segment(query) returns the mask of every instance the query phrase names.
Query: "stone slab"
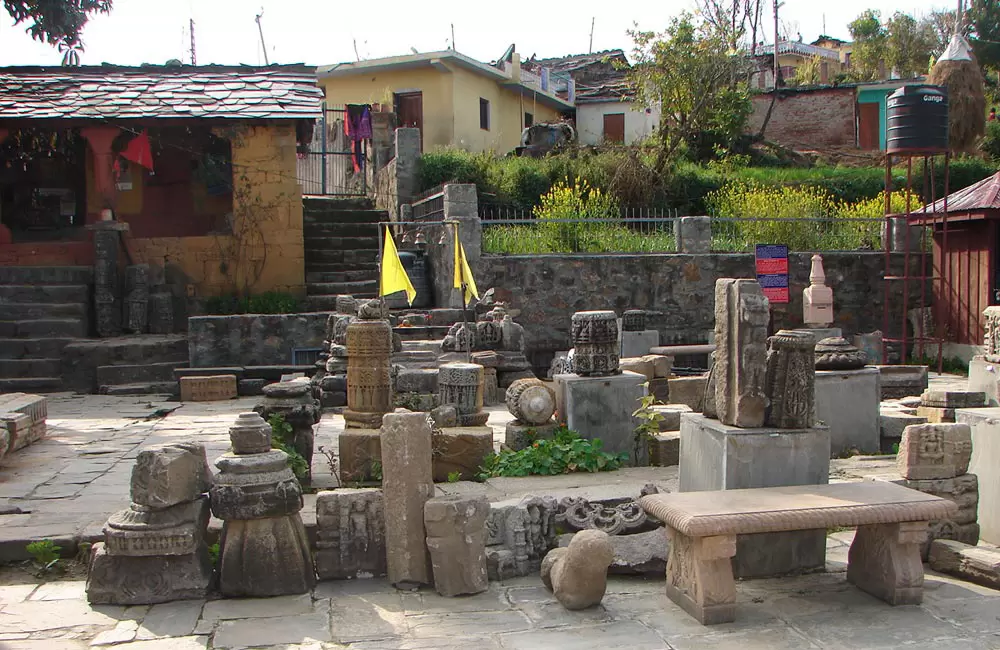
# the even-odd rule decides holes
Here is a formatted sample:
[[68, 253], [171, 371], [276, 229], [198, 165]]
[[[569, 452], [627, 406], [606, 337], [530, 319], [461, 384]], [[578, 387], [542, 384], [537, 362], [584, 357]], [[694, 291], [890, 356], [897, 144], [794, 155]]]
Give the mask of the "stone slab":
[[921, 405], [943, 408], [978, 408], [986, 406], [986, 393], [979, 391], [962, 391], [948, 390], [928, 389], [923, 392], [921, 396]]
[[817, 343], [826, 338], [838, 337], [838, 338], [843, 336], [842, 329], [838, 327], [818, 328], [812, 328], [806, 327], [792, 330], [798, 332], [803, 332], [812, 335]]
[[927, 422], [932, 424], [941, 423], [955, 423], [955, 408], [950, 408], [927, 406], [922, 405], [917, 407], [916, 411], [916, 415], [926, 418]]
[[692, 376], [690, 377], [681, 377], [671, 378], [668, 380], [670, 401], [671, 404], [681, 404], [686, 405], [694, 411], [700, 412], [703, 408], [707, 380], [707, 376]]
[[897, 399], [913, 396], [919, 397], [928, 386], [928, 366], [888, 365], [874, 365], [880, 371], [880, 400]]
[[830, 431], [831, 454], [837, 456], [852, 450], [864, 453], [877, 453], [880, 447], [879, 412], [879, 371], [875, 368], [866, 367], [855, 370], [818, 370], [815, 374], [815, 402], [816, 416]]
[[487, 425], [478, 427], [460, 427], [446, 428], [433, 432], [433, 450], [432, 473], [435, 482], [448, 482], [454, 472], [458, 472], [462, 480], [474, 480], [486, 457], [493, 453], [493, 429]]
[[651, 466], [660, 467], [675, 466], [679, 464], [680, 448], [680, 435], [679, 431], [672, 431], [653, 436], [647, 440], [648, 448], [649, 462]]
[[660, 414], [662, 419], [659, 422], [659, 428], [661, 432], [676, 431], [680, 430], [681, 414], [693, 412], [691, 408], [685, 404], [654, 404], [650, 409]]
[[380, 431], [376, 429], [356, 429], [352, 428], [343, 430], [338, 437], [340, 479], [342, 484], [368, 481], [373, 480], [373, 472], [381, 463], [381, 442]]
[[960, 409], [956, 411], [956, 421], [970, 425], [972, 436], [972, 455], [968, 472], [977, 474], [979, 481], [979, 519], [981, 539], [992, 544], [1000, 545], [1000, 407], [992, 407], [977, 409]]
[[883, 408], [879, 416], [881, 453], [895, 453], [893, 446], [900, 443], [904, 429], [908, 426], [927, 423], [927, 417], [909, 414], [897, 409]]
[[1000, 548], [978, 547], [951, 540], [937, 539], [930, 544], [929, 563], [934, 570], [959, 576], [965, 580], [1000, 590]]
[[[665, 574], [669, 544], [663, 527], [641, 533], [622, 535], [613, 535], [608, 538], [614, 553], [614, 558], [608, 569], [608, 574], [625, 575], [643, 575], [660, 578]], [[557, 541], [559, 547], [567, 547], [575, 533], [567, 533], [558, 536]]]
[[238, 397], [237, 379], [235, 375], [218, 375], [202, 377], [192, 376], [179, 378], [181, 401], [191, 401], [195, 402], [206, 401], [216, 401], [232, 399]]
[[[763, 428], [746, 429], [725, 425], [695, 412], [681, 415], [679, 486], [680, 492], [824, 484], [829, 480], [830, 434], [826, 428], [787, 430]], [[825, 530], [738, 536], [734, 572], [737, 577], [758, 577], [821, 567], [825, 565]]]
[[650, 353], [651, 348], [659, 346], [659, 332], [656, 330], [645, 330], [638, 332], [621, 332], [621, 357], [640, 357]]
[[968, 390], [981, 392], [985, 394], [986, 402], [985, 406], [1000, 406], [1000, 364], [989, 362], [982, 356], [974, 356], [969, 363]]
[[596, 377], [584, 377], [574, 374], [554, 375], [559, 417], [569, 429], [577, 431], [583, 438], [590, 439], [600, 438], [603, 442], [603, 450], [612, 453], [628, 453], [630, 464], [640, 466], [648, 464], [645, 446], [640, 444], [636, 459], [635, 428], [640, 422], [631, 414], [640, 406], [639, 399], [645, 394], [644, 377], [635, 373], [625, 372], [619, 375]]

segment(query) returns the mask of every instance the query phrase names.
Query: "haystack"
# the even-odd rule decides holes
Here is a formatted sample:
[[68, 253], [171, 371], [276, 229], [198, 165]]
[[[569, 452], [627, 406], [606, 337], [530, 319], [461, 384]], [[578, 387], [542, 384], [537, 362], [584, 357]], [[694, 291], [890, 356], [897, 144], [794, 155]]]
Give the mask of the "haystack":
[[931, 69], [928, 79], [930, 84], [946, 87], [948, 91], [949, 111], [949, 136], [950, 148], [954, 153], [975, 151], [979, 140], [985, 134], [985, 120], [986, 104], [984, 82], [978, 63], [967, 41], [961, 36], [956, 34], [952, 38], [948, 48]]

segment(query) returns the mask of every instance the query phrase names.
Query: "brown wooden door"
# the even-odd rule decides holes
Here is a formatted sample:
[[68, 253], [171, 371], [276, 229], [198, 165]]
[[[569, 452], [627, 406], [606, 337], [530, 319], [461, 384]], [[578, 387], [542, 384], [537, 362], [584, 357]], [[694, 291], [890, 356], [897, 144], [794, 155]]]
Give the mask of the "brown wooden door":
[[403, 93], [395, 95], [396, 111], [399, 121], [400, 127], [415, 128], [420, 129], [421, 141], [421, 149], [423, 145], [422, 92], [414, 92], [412, 93]]
[[869, 150], [876, 150], [880, 148], [880, 125], [879, 104], [875, 103], [858, 103], [858, 109], [859, 120], [858, 129], [858, 144], [860, 149]]
[[616, 114], [605, 114], [603, 117], [603, 138], [604, 142], [615, 143], [624, 143], [625, 139], [625, 116], [623, 112]]

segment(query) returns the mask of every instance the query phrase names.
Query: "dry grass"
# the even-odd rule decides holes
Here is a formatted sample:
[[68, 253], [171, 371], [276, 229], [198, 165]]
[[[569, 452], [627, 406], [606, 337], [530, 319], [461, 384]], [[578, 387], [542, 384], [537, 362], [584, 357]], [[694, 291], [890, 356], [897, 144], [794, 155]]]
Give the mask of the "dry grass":
[[930, 84], [947, 87], [949, 104], [949, 140], [951, 151], [970, 153], [976, 151], [979, 142], [985, 132], [985, 119], [986, 105], [984, 81], [978, 64], [975, 60], [969, 61], [956, 61], [946, 60], [937, 62], [932, 69], [928, 78]]

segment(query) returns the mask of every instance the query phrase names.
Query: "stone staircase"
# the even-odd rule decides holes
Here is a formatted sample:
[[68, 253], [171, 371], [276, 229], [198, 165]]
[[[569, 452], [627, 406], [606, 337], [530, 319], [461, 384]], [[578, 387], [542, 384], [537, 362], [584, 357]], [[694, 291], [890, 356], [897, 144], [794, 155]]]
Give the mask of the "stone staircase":
[[337, 294], [349, 294], [359, 298], [375, 297], [377, 292], [378, 221], [388, 221], [388, 212], [372, 209], [369, 201], [313, 197], [303, 198], [304, 212], [304, 235], [307, 308], [311, 311], [334, 311]]
[[61, 358], [63, 350], [67, 345], [88, 335], [91, 319], [90, 311], [93, 271], [91, 267], [0, 267], [0, 392], [53, 392], [65, 389], [61, 376]]
[[180, 334], [164, 335], [135, 335], [96, 340], [78, 341], [66, 346], [63, 351], [63, 370], [64, 384], [67, 388], [83, 393], [97, 393], [110, 395], [175, 394], [179, 392], [175, 369], [186, 369], [188, 365], [188, 344], [186, 335]]

